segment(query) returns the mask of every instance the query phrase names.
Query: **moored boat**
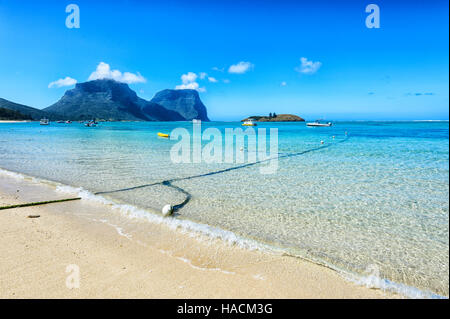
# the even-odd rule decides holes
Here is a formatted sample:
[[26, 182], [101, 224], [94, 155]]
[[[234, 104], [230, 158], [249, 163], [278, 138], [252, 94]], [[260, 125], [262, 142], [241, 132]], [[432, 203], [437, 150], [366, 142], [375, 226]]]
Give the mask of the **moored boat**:
[[93, 121], [90, 121], [84, 124], [86, 127], [93, 127], [97, 126], [97, 122], [96, 122], [92, 120]]
[[49, 120], [45, 118], [44, 118], [40, 120], [40, 125], [49, 125]]
[[160, 137], [169, 138], [169, 134], [165, 134], [165, 133], [158, 132], [157, 135]]
[[244, 126], [257, 126], [257, 125], [254, 121], [253, 119], [248, 119], [241, 124]]
[[317, 120], [314, 122], [310, 122], [306, 124], [307, 126], [314, 127], [331, 127], [332, 125], [332, 123], [330, 122], [325, 122], [327, 123], [320, 121], [322, 120]]

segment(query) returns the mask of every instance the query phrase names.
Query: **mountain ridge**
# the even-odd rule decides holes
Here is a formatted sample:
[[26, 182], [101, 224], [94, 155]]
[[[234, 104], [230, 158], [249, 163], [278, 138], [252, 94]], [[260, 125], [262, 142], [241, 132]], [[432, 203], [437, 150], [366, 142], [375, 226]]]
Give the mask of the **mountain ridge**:
[[197, 91], [193, 90], [164, 90], [156, 93], [153, 99], [148, 101], [139, 97], [127, 84], [108, 79], [100, 79], [76, 84], [74, 88], [66, 91], [62, 97], [55, 103], [41, 110], [32, 107], [19, 104], [0, 98], [0, 107], [19, 112], [36, 120], [46, 117], [52, 120], [88, 120], [92, 119], [112, 121], [182, 121], [196, 119], [209, 121], [206, 108], [201, 101]]
[[34, 120], [37, 120], [48, 115], [43, 111], [32, 107], [17, 103], [7, 100], [3, 98], [0, 98], [0, 108], [2, 108], [10, 110], [21, 113], [23, 115], [29, 117]]
[[193, 119], [197, 119], [205, 121], [209, 121], [207, 114], [206, 108], [200, 99], [199, 95], [197, 91], [192, 89], [176, 90], [165, 89], [156, 93], [154, 97], [151, 100], [151, 102], [156, 103], [170, 110], [175, 111], [182, 115], [184, 117], [191, 120]]

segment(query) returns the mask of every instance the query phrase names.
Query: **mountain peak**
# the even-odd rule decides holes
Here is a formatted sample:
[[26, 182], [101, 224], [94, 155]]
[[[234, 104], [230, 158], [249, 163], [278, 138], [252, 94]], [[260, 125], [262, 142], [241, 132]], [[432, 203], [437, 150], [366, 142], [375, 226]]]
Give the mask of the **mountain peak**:
[[81, 89], [91, 91], [89, 90], [96, 91], [102, 91], [114, 88], [120, 88], [124, 90], [128, 90], [133, 91], [129, 88], [128, 84], [116, 81], [112, 79], [96, 79], [98, 80], [94, 80], [78, 83], [75, 85], [75, 89]]
[[79, 83], [77, 83], [73, 89], [67, 90], [60, 100], [43, 110], [39, 110], [0, 99], [0, 107], [17, 111], [36, 120], [43, 117], [48, 117], [53, 120], [59, 119], [82, 120], [95, 119], [117, 121], [123, 120], [134, 121], [180, 121], [198, 119], [209, 121], [206, 109], [201, 100], [197, 91], [193, 90], [164, 90], [157, 93], [151, 101], [147, 101], [141, 98], [126, 84], [110, 79], [100, 79]]
[[150, 101], [160, 105], [166, 108], [166, 109], [176, 111], [186, 119], [189, 120], [195, 119], [199, 119], [203, 121], [209, 121], [206, 108], [202, 102], [197, 91], [190, 89], [177, 90], [171, 89], [165, 89], [155, 94], [154, 98]]
[[75, 88], [66, 91], [64, 95], [59, 101], [43, 110], [57, 114], [64, 118], [69, 118], [75, 120], [85, 120], [95, 118], [107, 120], [156, 120], [144, 114], [141, 110], [146, 101], [139, 98], [135, 92], [129, 88], [127, 84], [118, 82], [110, 79], [100, 79], [76, 84]]

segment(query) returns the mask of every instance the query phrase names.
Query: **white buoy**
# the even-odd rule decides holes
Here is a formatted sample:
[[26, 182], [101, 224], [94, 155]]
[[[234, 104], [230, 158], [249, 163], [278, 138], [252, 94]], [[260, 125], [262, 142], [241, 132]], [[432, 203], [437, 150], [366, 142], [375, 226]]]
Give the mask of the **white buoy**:
[[324, 144], [324, 141], [322, 139], [321, 144]]
[[164, 217], [166, 217], [172, 215], [173, 211], [173, 206], [169, 204], [165, 205], [162, 209], [162, 213]]

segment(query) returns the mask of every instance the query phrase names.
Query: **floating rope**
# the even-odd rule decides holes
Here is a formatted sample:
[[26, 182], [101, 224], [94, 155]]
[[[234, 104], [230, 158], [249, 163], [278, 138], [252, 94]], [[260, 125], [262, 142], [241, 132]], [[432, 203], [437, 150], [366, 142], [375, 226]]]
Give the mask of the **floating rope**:
[[190, 193], [180, 187], [176, 186], [172, 184], [174, 182], [204, 177], [214, 175], [231, 171], [248, 167], [270, 161], [276, 159], [280, 159], [294, 157], [303, 155], [312, 152], [317, 151], [328, 148], [335, 145], [348, 141], [349, 137], [347, 134], [345, 138], [336, 142], [319, 146], [303, 151], [295, 153], [278, 153], [278, 157], [274, 158], [270, 158], [263, 160], [253, 162], [224, 169], [206, 173], [202, 174], [185, 177], [171, 179], [158, 182], [131, 187], [116, 190], [96, 192], [95, 195], [108, 194], [139, 189], [153, 186], [160, 185], [166, 186], [174, 189], [182, 193], [186, 196], [185, 200], [181, 203], [173, 206], [175, 212], [179, 210], [185, 206], [189, 202], [192, 197]]
[[77, 198], [72, 198], [56, 200], [44, 201], [39, 202], [35, 202], [20, 204], [5, 206], [0, 206], [0, 210], [16, 208], [24, 207], [35, 206], [53, 203], [64, 202], [78, 200], [82, 199], [79, 197], [75, 197]]
[[[198, 178], [214, 175], [231, 171], [248, 167], [276, 159], [280, 159], [299, 156], [308, 153], [321, 150], [337, 144], [345, 142], [350, 138], [347, 134], [345, 138], [337, 142], [331, 144], [323, 145], [300, 152], [296, 153], [278, 153], [278, 157], [253, 162], [233, 167], [207, 173], [185, 177], [166, 180], [150, 184], [146, 184], [132, 187], [109, 191], [96, 192], [94, 195], [107, 194], [126, 191], [144, 188], [152, 186], [161, 185], [172, 188], [185, 195], [186, 197], [183, 202], [174, 206], [174, 212], [178, 211], [188, 203], [192, 197], [190, 193], [180, 187], [172, 184], [174, 182]], [[0, 206], [0, 210], [34, 206], [63, 202], [72, 201], [81, 199], [81, 197], [72, 198], [37, 202], [36, 202], [4, 206]]]

